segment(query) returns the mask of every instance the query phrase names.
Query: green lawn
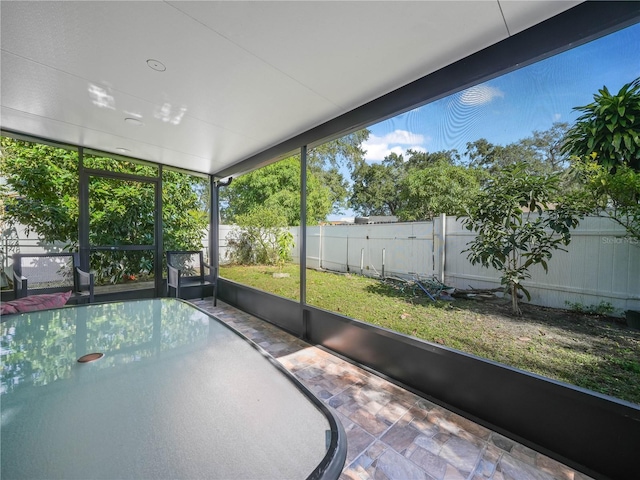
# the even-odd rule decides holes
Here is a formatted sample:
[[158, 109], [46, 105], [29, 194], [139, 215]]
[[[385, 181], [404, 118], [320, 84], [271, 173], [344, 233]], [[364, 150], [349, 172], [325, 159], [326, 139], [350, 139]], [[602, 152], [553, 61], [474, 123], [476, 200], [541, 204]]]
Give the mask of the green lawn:
[[[376, 280], [355, 275], [344, 275], [307, 270], [307, 303], [366, 322], [555, 379], [640, 404], [640, 333], [610, 319], [523, 304], [523, 317], [512, 317], [504, 300], [481, 302], [470, 300], [434, 303], [425, 298], [411, 298]], [[281, 269], [263, 266], [222, 266], [220, 276], [291, 299], [299, 299], [299, 268], [295, 265], [288, 265]], [[290, 277], [274, 278], [271, 273], [280, 271], [289, 273]]]

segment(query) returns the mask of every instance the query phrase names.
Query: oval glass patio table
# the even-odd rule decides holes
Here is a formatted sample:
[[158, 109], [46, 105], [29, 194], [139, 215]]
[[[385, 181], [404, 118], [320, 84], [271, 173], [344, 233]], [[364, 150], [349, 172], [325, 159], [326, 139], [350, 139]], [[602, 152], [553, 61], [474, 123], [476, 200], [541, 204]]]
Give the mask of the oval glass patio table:
[[[264, 351], [225, 324], [188, 303], [174, 299], [153, 299], [124, 302], [94, 304], [8, 316], [2, 320], [2, 393], [1, 469], [3, 478], [176, 478], [264, 479], [339, 478], [346, 456], [346, 435], [333, 413]], [[104, 353], [90, 362], [80, 363], [76, 360], [88, 353]]]

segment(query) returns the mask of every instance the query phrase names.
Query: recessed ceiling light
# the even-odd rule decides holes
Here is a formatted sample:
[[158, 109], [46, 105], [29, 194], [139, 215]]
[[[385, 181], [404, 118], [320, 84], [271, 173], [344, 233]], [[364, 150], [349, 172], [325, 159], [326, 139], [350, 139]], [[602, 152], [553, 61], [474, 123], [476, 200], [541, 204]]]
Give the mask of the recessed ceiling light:
[[138, 119], [130, 117], [126, 117], [128, 118], [125, 118], [125, 122], [129, 123], [129, 124], [137, 126], [141, 126], [143, 123]]
[[126, 153], [130, 152], [130, 150], [126, 148], [121, 147], [117, 147], [119, 148], [116, 148], [116, 151], [120, 153]]
[[157, 60], [152, 59], [148, 59], [147, 61], [147, 65], [154, 70], [162, 72], [166, 70], [166, 66], [161, 62]]

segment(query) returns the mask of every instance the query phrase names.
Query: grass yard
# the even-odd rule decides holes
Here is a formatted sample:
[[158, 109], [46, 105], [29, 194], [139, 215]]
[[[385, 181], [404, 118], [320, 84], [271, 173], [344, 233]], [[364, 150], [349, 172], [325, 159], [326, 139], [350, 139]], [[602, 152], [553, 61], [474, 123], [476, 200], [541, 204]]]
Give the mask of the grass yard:
[[[523, 317], [515, 317], [510, 314], [510, 304], [500, 299], [486, 301], [460, 300], [433, 303], [426, 298], [409, 298], [377, 280], [354, 275], [345, 275], [307, 270], [307, 302], [312, 305], [339, 313], [362, 321], [456, 349], [551, 378], [640, 404], [640, 331], [631, 329], [611, 318], [594, 316], [557, 309], [538, 307], [522, 302]], [[286, 265], [283, 269], [263, 266], [221, 266], [220, 276], [291, 299], [299, 299], [299, 270], [297, 265]], [[273, 278], [273, 272], [288, 272], [291, 277]]]

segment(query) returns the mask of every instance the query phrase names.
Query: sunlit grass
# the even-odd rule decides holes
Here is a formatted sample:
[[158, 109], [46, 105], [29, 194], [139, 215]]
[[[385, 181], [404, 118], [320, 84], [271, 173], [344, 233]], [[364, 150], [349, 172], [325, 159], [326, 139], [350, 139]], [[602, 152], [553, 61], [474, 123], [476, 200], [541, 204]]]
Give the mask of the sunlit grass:
[[[516, 318], [508, 314], [508, 309], [500, 304], [461, 300], [434, 303], [425, 298], [412, 298], [374, 279], [353, 275], [345, 275], [307, 270], [307, 302], [312, 305], [372, 324], [489, 359], [524, 370], [640, 404], [640, 332], [590, 316], [571, 314], [564, 310], [543, 309], [523, 306], [524, 316]], [[299, 269], [297, 265], [286, 265], [282, 268], [261, 266], [223, 266], [220, 273], [222, 277], [294, 300], [299, 300]], [[289, 273], [290, 277], [274, 278], [273, 272]]]

